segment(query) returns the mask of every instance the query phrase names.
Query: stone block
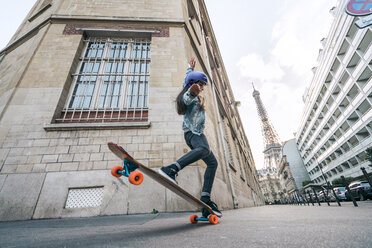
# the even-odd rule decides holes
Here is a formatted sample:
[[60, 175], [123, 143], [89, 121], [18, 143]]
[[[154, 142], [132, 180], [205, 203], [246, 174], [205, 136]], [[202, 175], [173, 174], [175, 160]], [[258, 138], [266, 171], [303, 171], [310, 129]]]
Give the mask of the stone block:
[[90, 161], [102, 161], [103, 159], [104, 153], [94, 153], [90, 154]]
[[148, 157], [150, 160], [153, 159], [160, 159], [161, 157], [161, 151], [149, 151], [148, 153]]
[[[197, 167], [193, 166], [192, 168], [191, 166], [183, 169], [179, 174], [177, 178], [180, 187], [182, 188], [194, 196], [199, 199], [200, 197], [202, 184], [201, 177], [200, 173]], [[171, 191], [167, 189], [166, 191], [167, 197], [166, 195], [167, 203], [167, 212], [180, 211], [196, 211], [198, 207], [196, 207], [179, 196]]]
[[88, 153], [84, 153], [80, 154], [75, 154], [74, 157], [73, 161], [76, 162], [85, 162], [89, 161], [90, 157], [90, 154]]
[[174, 143], [163, 143], [162, 146], [163, 151], [170, 151], [175, 149], [175, 147]]
[[79, 163], [74, 162], [72, 163], [62, 163], [61, 167], [61, 171], [74, 171], [78, 169]]
[[6, 149], [2, 148], [1, 150], [0, 148], [0, 169], [1, 171], [1, 167], [3, 164], [10, 151], [10, 149]]
[[8, 155], [11, 156], [18, 156], [23, 154], [24, 152], [24, 148], [11, 148], [11, 149]]
[[18, 165], [15, 172], [18, 173], [28, 173], [33, 171], [34, 164], [21, 164], [19, 165]]
[[107, 167], [107, 163], [109, 162], [105, 161], [97, 161], [93, 162], [93, 170], [105, 170]]
[[129, 188], [129, 192], [128, 196], [130, 200], [129, 203], [128, 212], [129, 214], [140, 213], [151, 213], [153, 209], [157, 209], [160, 212], [166, 212], [165, 203], [165, 188], [161, 185], [149, 177], [145, 175], [144, 180], [140, 186], [136, 186], [131, 184], [126, 180], [123, 181], [128, 184]]
[[141, 151], [139, 152], [135, 152], [133, 153], [133, 157], [137, 160], [141, 159], [145, 159], [148, 158], [148, 153], [146, 152]]
[[0, 175], [0, 193], [1, 191], [3, 186], [6, 178], [8, 176], [6, 175]]
[[[128, 186], [123, 182], [113, 177], [105, 171], [82, 171], [80, 172], [70, 172], [48, 173], [45, 179], [44, 186], [41, 192], [39, 200], [35, 210], [34, 219], [49, 218], [82, 217], [86, 217], [100, 215], [104, 215], [127, 214]], [[74, 188], [80, 188], [101, 187], [104, 186], [104, 193], [101, 205], [99, 207], [66, 209], [65, 205], [69, 189]]]
[[2, 169], [1, 167], [1, 172], [2, 174], [9, 173], [15, 173], [17, 169], [17, 165], [11, 164], [3, 164]]
[[42, 157], [44, 156], [40, 155], [32, 155], [34, 156], [29, 156], [27, 159], [27, 164], [30, 164], [41, 163]]
[[94, 163], [92, 162], [80, 162], [78, 168], [79, 171], [92, 170], [93, 166]]
[[63, 163], [50, 163], [46, 165], [45, 171], [48, 172], [56, 172], [60, 171], [62, 164]]
[[93, 144], [94, 139], [92, 138], [80, 138], [78, 144], [80, 146], [85, 145], [89, 145]]
[[71, 146], [70, 149], [69, 153], [96, 153], [100, 151], [100, 146], [98, 145], [84, 145], [80, 146]]
[[33, 146], [39, 147], [38, 146], [44, 147], [49, 146], [50, 140], [48, 139], [38, 139], [34, 140]]
[[108, 143], [107, 138], [93, 138], [93, 144], [96, 145], [106, 145]]
[[139, 151], [149, 151], [151, 148], [151, 144], [139, 144]]
[[163, 147], [163, 144], [159, 143], [155, 143], [151, 144], [151, 150], [154, 151], [161, 151]]
[[32, 172], [45, 172], [46, 166], [46, 164], [34, 164], [32, 170]]
[[58, 161], [58, 155], [44, 155], [42, 159], [42, 163], [54, 163]]
[[216, 202], [216, 204], [222, 209], [220, 210], [227, 209], [232, 209], [233, 207], [233, 201], [230, 188], [225, 182], [220, 179], [216, 177], [213, 185], [211, 199]]
[[69, 152], [69, 148], [71, 147], [67, 146], [56, 146], [55, 151], [56, 154], [67, 154]]
[[34, 173], [30, 174], [19, 174], [7, 175], [0, 192], [0, 221], [7, 221], [24, 220], [31, 219], [40, 193], [45, 176], [45, 173]]
[[5, 165], [9, 164], [10, 165], [25, 164], [27, 160], [27, 156], [8, 156], [5, 161]]

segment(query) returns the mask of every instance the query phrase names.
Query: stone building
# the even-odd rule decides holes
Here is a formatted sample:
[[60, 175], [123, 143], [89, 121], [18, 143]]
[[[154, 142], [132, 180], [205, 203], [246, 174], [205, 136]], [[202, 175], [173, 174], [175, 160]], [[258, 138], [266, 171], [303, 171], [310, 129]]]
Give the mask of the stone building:
[[268, 204], [278, 203], [282, 200], [283, 193], [279, 178], [278, 177], [277, 172], [273, 173], [267, 173], [264, 177], [259, 180], [260, 187], [264, 197], [265, 203]]
[[[87, 2], [82, 0], [38, 0], [8, 44], [0, 53], [0, 220], [78, 217], [119, 214], [148, 213], [154, 209], [163, 212], [196, 210], [193, 206], [147, 177], [139, 187], [129, 184], [126, 178], [118, 180], [110, 175], [110, 168], [121, 163], [107, 148], [107, 142], [112, 141], [120, 144], [141, 162], [155, 169], [171, 163], [189, 150], [183, 139], [182, 118], [176, 114], [174, 100], [181, 89], [189, 57], [195, 57], [197, 61], [196, 69], [207, 74], [210, 83], [203, 93], [206, 100], [206, 126], [205, 133], [219, 162], [212, 197], [222, 209], [229, 209], [263, 204], [263, 197], [258, 185], [257, 174], [249, 144], [242, 125], [232, 92], [204, 2], [195, 0], [171, 0], [147, 1], [125, 0], [96, 0]], [[183, 170], [179, 176], [179, 184], [196, 197], [200, 195], [205, 165], [201, 160]]]

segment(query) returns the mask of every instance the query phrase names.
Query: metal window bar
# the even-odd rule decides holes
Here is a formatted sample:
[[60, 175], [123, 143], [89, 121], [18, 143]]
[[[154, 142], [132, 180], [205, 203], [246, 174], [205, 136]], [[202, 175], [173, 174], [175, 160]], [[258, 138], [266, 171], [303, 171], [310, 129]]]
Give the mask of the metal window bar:
[[[95, 40], [93, 44], [96, 44], [95, 48], [95, 54], [94, 59], [95, 57], [93, 71], [94, 74], [95, 70], [94, 68], [95, 68], [98, 63], [99, 65], [99, 66], [97, 70], [97, 75], [99, 72], [101, 68], [102, 70], [102, 63], [99, 63], [97, 62], [98, 58], [102, 58], [106, 44], [104, 42], [103, 45], [103, 50], [101, 46], [102, 44], [103, 43], [99, 40]], [[94, 94], [93, 96], [94, 90], [95, 87], [96, 89], [98, 78], [98, 76], [94, 76], [93, 77], [95, 77], [95, 81], [92, 94], [89, 105], [89, 107], [94, 99]], [[88, 87], [86, 89], [90, 88], [92, 80], [91, 81], [92, 77], [92, 75], [90, 75], [88, 83]], [[81, 120], [81, 119], [83, 112], [82, 110], [80, 113], [79, 119]], [[89, 108], [87, 117], [88, 116], [90, 116], [90, 114], [91, 108]], [[85, 94], [84, 99], [84, 103], [87, 97], [87, 94]], [[90, 56], [88, 59], [89, 62], [90, 58]]]
[[85, 42], [85, 47], [78, 67], [75, 74], [73, 74], [74, 80], [66, 103], [60, 117], [55, 120], [57, 123], [64, 122], [104, 122], [137, 121], [146, 121], [148, 108], [148, 90], [150, 55], [150, 44], [149, 40], [124, 39], [88, 38]]

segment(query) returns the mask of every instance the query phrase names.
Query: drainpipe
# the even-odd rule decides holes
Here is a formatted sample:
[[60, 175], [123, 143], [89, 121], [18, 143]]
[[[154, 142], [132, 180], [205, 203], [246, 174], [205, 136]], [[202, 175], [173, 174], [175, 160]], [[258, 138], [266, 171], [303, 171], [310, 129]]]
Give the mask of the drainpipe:
[[[211, 83], [216, 109], [218, 121], [219, 128], [222, 140], [223, 147], [224, 151], [226, 167], [229, 182], [232, 195], [234, 209], [238, 208], [238, 201], [236, 196], [232, 178], [231, 174], [231, 170], [229, 164], [230, 158], [229, 160], [228, 148], [224, 138], [225, 137], [224, 133], [222, 120], [220, 114], [219, 107], [217, 99], [216, 91], [217, 89], [214, 83], [213, 84]], [[209, 57], [208, 53], [207, 42], [203, 24], [201, 26], [202, 33], [203, 39], [203, 43], [206, 55], [207, 69], [209, 70], [211, 69]], [[197, 5], [199, 13], [200, 23], [202, 23], [201, 14], [201, 12], [199, 6], [199, 2], [197, 2], [198, 6]], [[211, 70], [208, 75], [212, 75]]]
[[215, 88], [212, 88], [215, 103], [216, 107], [219, 127], [220, 133], [221, 135], [225, 158], [226, 168], [230, 185], [231, 191], [232, 192], [233, 204], [234, 208], [238, 208], [238, 203], [235, 192], [232, 178], [231, 173], [231, 171], [229, 163], [230, 159], [229, 157], [228, 148], [226, 142], [224, 138], [224, 134], [223, 125], [221, 118], [217, 100], [216, 92]]

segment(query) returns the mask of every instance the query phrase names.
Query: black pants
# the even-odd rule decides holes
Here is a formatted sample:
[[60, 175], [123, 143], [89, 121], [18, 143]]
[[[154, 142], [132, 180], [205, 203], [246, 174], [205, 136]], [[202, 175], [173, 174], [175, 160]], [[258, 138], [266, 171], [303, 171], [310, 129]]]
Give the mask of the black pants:
[[194, 134], [190, 131], [184, 134], [185, 139], [186, 143], [192, 150], [186, 154], [176, 161], [182, 169], [188, 165], [195, 162], [200, 159], [201, 159], [206, 163], [207, 167], [204, 176], [204, 180], [202, 192], [201, 196], [210, 196], [218, 164], [218, 163], [213, 153], [210, 149], [208, 142], [204, 134], [198, 135]]

